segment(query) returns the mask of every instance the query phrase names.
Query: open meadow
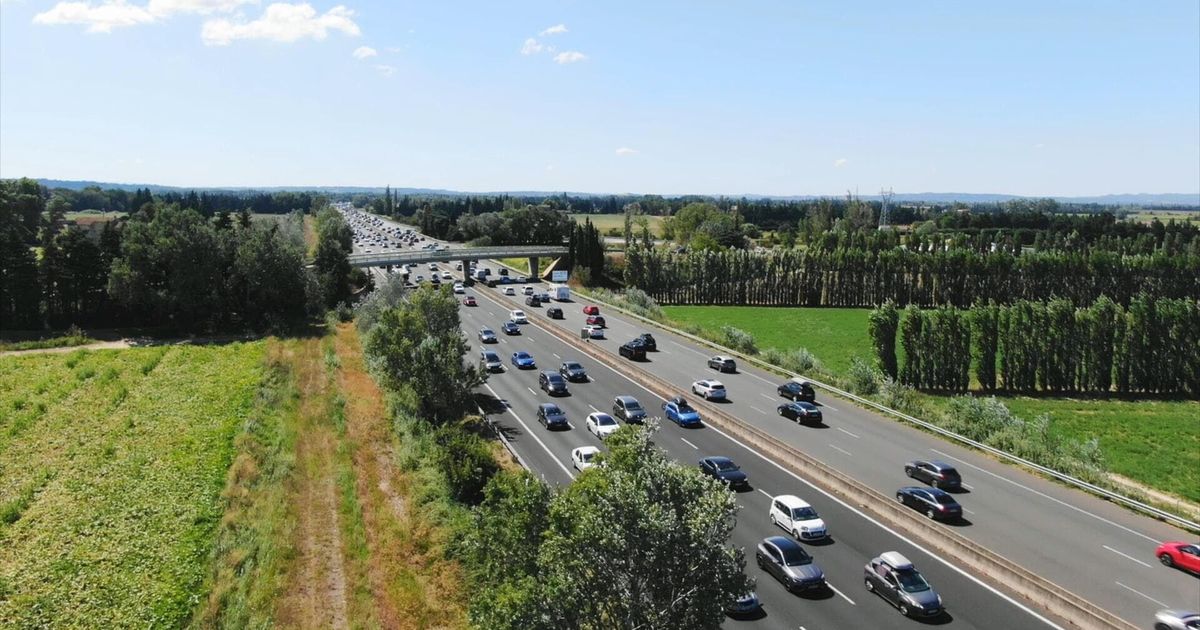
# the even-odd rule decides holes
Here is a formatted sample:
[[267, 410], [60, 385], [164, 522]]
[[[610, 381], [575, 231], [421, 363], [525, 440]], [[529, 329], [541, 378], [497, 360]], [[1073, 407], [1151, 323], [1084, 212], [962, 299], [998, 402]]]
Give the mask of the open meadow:
[[[623, 234], [624, 226], [624, 214], [580, 214], [576, 213], [570, 215], [575, 222], [581, 224], [587, 219], [600, 230], [602, 236], [619, 236]], [[663, 217], [646, 215], [652, 234], [656, 237], [661, 237]], [[636, 222], [634, 226], [635, 234], [638, 228]], [[613, 234], [612, 230], [616, 230], [617, 234]]]

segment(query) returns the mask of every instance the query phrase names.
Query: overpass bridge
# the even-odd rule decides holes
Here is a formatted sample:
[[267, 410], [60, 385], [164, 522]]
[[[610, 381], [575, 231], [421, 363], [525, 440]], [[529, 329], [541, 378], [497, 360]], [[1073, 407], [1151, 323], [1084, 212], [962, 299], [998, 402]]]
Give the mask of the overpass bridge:
[[468, 279], [469, 261], [505, 258], [529, 258], [530, 276], [536, 278], [539, 270], [538, 258], [563, 256], [569, 253], [569, 248], [565, 245], [535, 245], [533, 246], [507, 246], [447, 249], [442, 251], [425, 250], [366, 253], [353, 253], [348, 256], [349, 264], [354, 267], [380, 267], [390, 265], [421, 264], [462, 261], [464, 279]]

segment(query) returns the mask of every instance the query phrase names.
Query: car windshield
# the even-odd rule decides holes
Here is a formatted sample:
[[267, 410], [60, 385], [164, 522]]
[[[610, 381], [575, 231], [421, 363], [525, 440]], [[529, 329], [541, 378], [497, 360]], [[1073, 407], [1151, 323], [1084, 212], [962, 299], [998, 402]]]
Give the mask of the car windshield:
[[580, 453], [580, 457], [582, 461], [586, 462], [590, 462], [593, 458], [596, 452], [589, 451], [585, 451]]
[[635, 400], [625, 402], [625, 407], [627, 411], [637, 411], [641, 410], [640, 403]]
[[681, 401], [676, 403], [677, 409], [680, 412], [689, 412], [694, 411], [687, 402]]
[[922, 575], [915, 570], [896, 571], [895, 574], [899, 580], [900, 586], [905, 592], [914, 593], [929, 590], [931, 587]]
[[944, 468], [940, 471], [944, 478], [958, 478], [959, 474], [957, 470], [953, 468]]
[[558, 407], [554, 405], [548, 405], [543, 408], [546, 415], [562, 415], [562, 411]]
[[953, 505], [957, 503], [954, 498], [948, 495], [943, 494], [939, 494], [934, 497], [936, 501], [940, 504], [945, 505]]
[[548, 380], [552, 383], [559, 384], [563, 382], [562, 377], [556, 374], [548, 375]]
[[793, 509], [793, 518], [797, 520], [810, 520], [818, 518], [817, 512], [812, 507], [801, 507]]
[[495, 353], [489, 352], [484, 355], [486, 361], [491, 362], [499, 361], [499, 357]]
[[739, 467], [730, 460], [715, 460], [713, 463], [716, 469], [722, 472], [739, 470]]
[[583, 368], [580, 364], [569, 362], [565, 364], [565, 369], [570, 370], [579, 370]]
[[482, 335], [490, 335], [494, 334], [492, 330], [488, 329], [485, 328], [480, 331]]
[[529, 358], [528, 354], [524, 352], [519, 352], [515, 354], [518, 359], [524, 359]]
[[615, 420], [610, 416], [601, 414], [596, 416], [596, 424], [599, 426], [610, 426], [616, 424]]
[[719, 390], [724, 389], [724, 385], [720, 383], [713, 383], [709, 382], [709, 387], [714, 390]]
[[781, 551], [783, 556], [784, 564], [788, 566], [798, 566], [808, 564], [812, 562], [812, 557], [805, 552], [801, 547], [789, 547], [782, 548]]

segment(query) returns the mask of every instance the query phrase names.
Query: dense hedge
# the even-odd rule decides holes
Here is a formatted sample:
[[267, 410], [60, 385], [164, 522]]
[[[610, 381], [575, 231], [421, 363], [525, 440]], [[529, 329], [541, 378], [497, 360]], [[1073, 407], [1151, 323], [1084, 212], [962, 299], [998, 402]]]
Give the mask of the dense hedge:
[[873, 307], [890, 299], [898, 305], [938, 306], [947, 304], [960, 307], [990, 300], [1003, 304], [1024, 300], [1066, 299], [1076, 305], [1088, 305], [1104, 294], [1125, 305], [1137, 294], [1159, 297], [1200, 299], [1200, 256], [1155, 254], [1147, 256], [1122, 256], [1108, 252], [1011, 254], [1004, 252], [980, 253], [962, 250], [921, 253], [900, 249], [877, 252], [861, 249], [768, 251], [764, 253], [735, 250], [678, 252], [632, 248], [626, 254], [625, 278], [627, 286], [640, 288], [661, 304]]

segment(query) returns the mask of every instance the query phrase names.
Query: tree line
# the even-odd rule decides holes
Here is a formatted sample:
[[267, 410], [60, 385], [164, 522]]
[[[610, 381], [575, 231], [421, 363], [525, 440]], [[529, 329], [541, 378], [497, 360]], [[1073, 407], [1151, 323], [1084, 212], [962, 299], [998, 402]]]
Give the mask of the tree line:
[[1019, 300], [1047, 300], [1060, 297], [1078, 305], [1089, 304], [1104, 294], [1124, 305], [1138, 295], [1195, 299], [1200, 297], [1200, 256], [1155, 254], [1146, 256], [1121, 256], [1107, 252], [1076, 253], [1050, 252], [1015, 254], [1008, 252], [939, 251], [924, 253], [901, 249], [874, 251], [861, 249], [744, 251], [740, 250], [675, 252], [634, 246], [626, 252], [624, 278], [627, 286], [640, 288], [661, 304], [873, 307], [889, 300], [899, 305], [937, 306], [946, 304], [963, 307], [988, 299], [1004, 305]]
[[[909, 386], [927, 390], [964, 391], [969, 389], [971, 368], [981, 389], [1019, 392], [1094, 393], [1200, 394], [1200, 300], [1136, 296], [1123, 306], [1104, 295], [1087, 306], [1077, 306], [1066, 300], [1033, 301], [1021, 300], [1008, 305], [981, 303], [966, 310], [947, 306], [927, 311], [911, 305], [901, 310], [890, 302], [876, 308], [869, 317], [869, 330], [880, 369], [889, 377]], [[898, 363], [896, 349], [898, 337], [904, 360]]]
[[139, 326], [164, 327], [183, 332], [281, 328], [320, 313], [348, 297], [350, 275], [346, 257], [350, 247], [350, 231], [335, 209], [325, 206], [318, 214], [319, 258], [313, 269], [306, 269], [303, 216], [299, 211], [275, 221], [251, 222], [249, 214], [203, 216], [198, 210], [152, 198], [125, 220], [108, 221], [96, 239], [83, 230], [66, 224], [64, 217], [72, 208], [64, 195], [50, 194], [30, 180], [0, 182], [0, 328], [11, 330], [61, 329], [73, 325], [88, 327]]

